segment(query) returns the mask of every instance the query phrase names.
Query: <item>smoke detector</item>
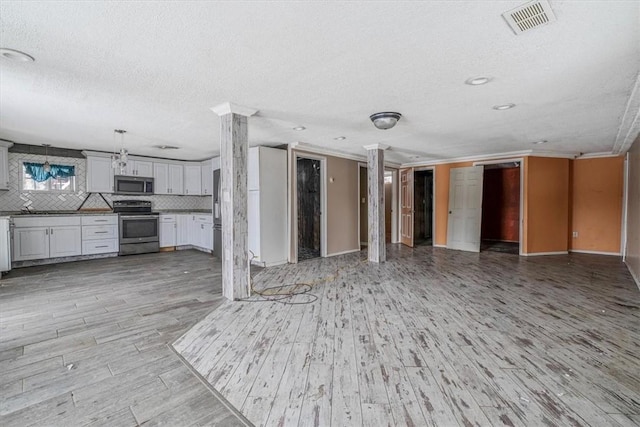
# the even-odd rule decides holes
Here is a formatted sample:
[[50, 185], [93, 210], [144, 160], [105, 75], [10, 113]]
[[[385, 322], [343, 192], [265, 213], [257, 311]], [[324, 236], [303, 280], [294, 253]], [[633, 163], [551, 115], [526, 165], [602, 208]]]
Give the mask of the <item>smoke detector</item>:
[[518, 35], [524, 32], [556, 21], [556, 18], [547, 0], [534, 0], [501, 14], [516, 35]]

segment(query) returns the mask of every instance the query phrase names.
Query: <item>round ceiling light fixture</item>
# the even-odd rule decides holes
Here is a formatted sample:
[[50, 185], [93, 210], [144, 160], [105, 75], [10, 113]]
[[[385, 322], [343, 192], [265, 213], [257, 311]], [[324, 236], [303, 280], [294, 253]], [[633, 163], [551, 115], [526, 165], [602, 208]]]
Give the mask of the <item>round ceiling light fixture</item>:
[[515, 107], [516, 105], [512, 103], [507, 103], [509, 104], [497, 105], [493, 106], [492, 108], [495, 110], [499, 110], [499, 111], [511, 109]]
[[334, 140], [341, 141], [345, 140], [347, 138], [344, 136], [340, 136], [335, 138], [334, 139]]
[[402, 116], [399, 112], [380, 112], [371, 115], [370, 118], [376, 128], [383, 130], [385, 130], [393, 128]]
[[490, 77], [483, 76], [480, 76], [476, 77], [472, 77], [466, 80], [464, 84], [471, 85], [483, 85], [490, 82], [493, 79]]
[[304, 126], [297, 126], [293, 128], [293, 130], [298, 131], [302, 131], [306, 129]]
[[12, 49], [6, 48], [0, 48], [0, 55], [5, 58], [8, 59], [21, 62], [33, 62], [36, 60], [32, 56], [20, 51]]

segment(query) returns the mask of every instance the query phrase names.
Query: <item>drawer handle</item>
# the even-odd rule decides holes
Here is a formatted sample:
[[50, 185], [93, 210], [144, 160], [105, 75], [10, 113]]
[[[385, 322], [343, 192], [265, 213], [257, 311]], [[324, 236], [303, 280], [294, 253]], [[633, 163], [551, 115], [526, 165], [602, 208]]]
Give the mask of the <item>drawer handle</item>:
[[107, 231], [96, 231], [98, 232], [94, 232], [94, 234], [106, 234], [110, 232]]
[[106, 222], [109, 220], [101, 219], [99, 220], [93, 220], [96, 222]]
[[98, 246], [95, 246], [95, 248], [107, 248], [110, 246], [106, 245], [102, 245]]

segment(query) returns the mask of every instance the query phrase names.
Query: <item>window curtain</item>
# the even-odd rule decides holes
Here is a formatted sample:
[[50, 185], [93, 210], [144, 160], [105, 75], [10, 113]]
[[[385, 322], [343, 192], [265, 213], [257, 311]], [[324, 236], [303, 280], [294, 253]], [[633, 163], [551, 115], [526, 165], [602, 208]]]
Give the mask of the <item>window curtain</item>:
[[41, 163], [24, 162], [25, 171], [31, 176], [34, 181], [39, 182], [43, 182], [51, 178], [63, 178], [75, 176], [75, 166], [60, 165], [50, 164], [51, 168], [49, 172], [44, 171], [44, 165]]

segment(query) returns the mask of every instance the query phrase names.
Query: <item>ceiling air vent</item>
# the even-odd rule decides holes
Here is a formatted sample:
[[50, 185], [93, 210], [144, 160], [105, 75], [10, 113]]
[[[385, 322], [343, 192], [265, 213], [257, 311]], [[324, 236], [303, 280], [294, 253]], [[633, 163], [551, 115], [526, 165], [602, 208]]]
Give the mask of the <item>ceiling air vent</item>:
[[548, 0], [534, 0], [502, 14], [502, 15], [516, 35], [518, 35], [524, 32], [547, 24], [556, 20]]

